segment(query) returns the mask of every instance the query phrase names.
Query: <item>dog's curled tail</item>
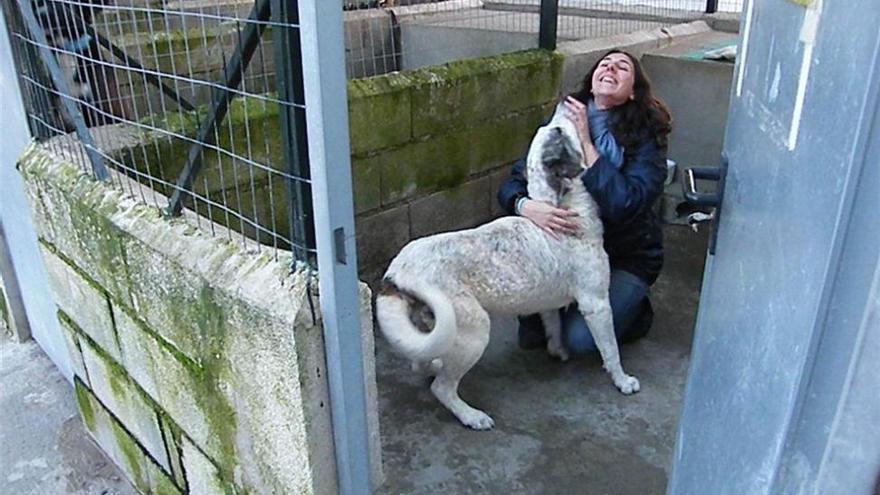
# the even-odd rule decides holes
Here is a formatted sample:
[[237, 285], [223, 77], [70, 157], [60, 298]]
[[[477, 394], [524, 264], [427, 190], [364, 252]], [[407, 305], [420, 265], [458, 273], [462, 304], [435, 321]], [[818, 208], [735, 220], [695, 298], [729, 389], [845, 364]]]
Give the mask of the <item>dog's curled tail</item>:
[[[434, 286], [420, 282], [408, 283], [404, 285], [385, 280], [385, 288], [376, 298], [376, 317], [381, 330], [385, 337], [397, 351], [414, 361], [427, 362], [444, 354], [452, 347], [457, 333], [455, 312], [448, 296]], [[433, 312], [435, 324], [432, 330], [426, 332], [418, 328], [411, 319], [413, 304], [426, 304]]]

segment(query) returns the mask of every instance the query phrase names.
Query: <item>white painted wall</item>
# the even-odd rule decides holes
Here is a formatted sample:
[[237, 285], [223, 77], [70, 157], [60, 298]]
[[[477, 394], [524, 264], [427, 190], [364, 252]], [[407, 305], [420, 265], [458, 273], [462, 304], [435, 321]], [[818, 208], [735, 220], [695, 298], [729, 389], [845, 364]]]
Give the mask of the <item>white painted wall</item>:
[[15, 273], [18, 279], [24, 305], [34, 338], [67, 379], [72, 381], [72, 373], [68, 352], [55, 315], [56, 307], [50, 295], [30, 215], [25, 198], [21, 179], [15, 168], [16, 160], [30, 138], [10, 46], [4, 12], [0, 10], [0, 109], [0, 162], [0, 220], [3, 224]]

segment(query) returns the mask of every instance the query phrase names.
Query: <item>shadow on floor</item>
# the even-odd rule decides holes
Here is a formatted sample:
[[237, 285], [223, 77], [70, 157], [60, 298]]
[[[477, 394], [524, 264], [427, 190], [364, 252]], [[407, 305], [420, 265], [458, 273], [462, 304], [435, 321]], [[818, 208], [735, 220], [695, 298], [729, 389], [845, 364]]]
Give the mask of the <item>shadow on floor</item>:
[[133, 495], [137, 493], [124, 476], [98, 448], [88, 435], [80, 418], [72, 388], [33, 340], [19, 345], [3, 334], [0, 338], [0, 495], [39, 495], [58, 494], [81, 495]]
[[562, 364], [549, 358], [543, 350], [520, 351], [516, 344], [515, 320], [493, 318], [492, 339], [484, 356], [463, 380], [461, 397], [492, 415], [497, 426], [490, 432], [474, 432], [463, 427], [430, 393], [427, 380], [412, 373], [407, 362], [391, 352], [383, 338], [377, 338], [377, 372], [381, 429], [386, 481], [379, 494], [460, 494], [464, 493], [519, 494], [575, 493], [582, 494], [648, 495], [665, 493], [686, 374], [705, 256], [707, 237], [706, 229], [696, 234], [687, 227], [668, 225], [663, 228], [666, 238], [666, 264], [660, 278], [651, 290], [656, 315], [653, 329], [647, 338], [620, 348], [625, 371], [639, 378], [642, 392], [628, 398], [618, 392], [602, 369], [598, 356]]

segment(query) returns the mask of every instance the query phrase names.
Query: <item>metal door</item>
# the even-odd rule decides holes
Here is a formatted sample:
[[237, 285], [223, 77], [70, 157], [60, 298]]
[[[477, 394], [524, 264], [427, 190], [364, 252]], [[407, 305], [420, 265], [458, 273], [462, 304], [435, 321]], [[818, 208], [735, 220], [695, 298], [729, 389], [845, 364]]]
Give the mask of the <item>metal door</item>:
[[880, 358], [877, 337], [880, 236], [880, 139], [878, 43], [880, 4], [875, 0], [836, 1], [751, 0], [745, 6], [724, 147], [729, 163], [713, 253], [707, 259], [690, 367], [668, 494], [871, 493], [880, 456], [876, 375], [866, 387], [859, 371]]

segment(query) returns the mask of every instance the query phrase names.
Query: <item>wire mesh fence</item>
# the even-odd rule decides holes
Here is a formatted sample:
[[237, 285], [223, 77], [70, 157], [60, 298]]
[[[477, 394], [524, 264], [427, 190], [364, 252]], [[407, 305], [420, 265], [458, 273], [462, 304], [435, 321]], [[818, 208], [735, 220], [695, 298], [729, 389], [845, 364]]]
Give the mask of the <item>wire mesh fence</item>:
[[185, 206], [201, 228], [251, 246], [293, 250], [299, 260], [307, 260], [315, 253], [310, 215], [310, 200], [296, 3], [278, 0], [259, 0], [255, 2], [118, 0], [101, 2], [86, 0], [2, 0], [32, 134], [56, 152], [74, 159], [83, 169], [103, 178], [105, 166], [111, 183], [177, 216]]
[[[297, 2], [288, 0], [2, 0], [32, 134], [57, 152], [70, 156], [85, 170], [114, 184], [175, 215], [186, 210], [201, 229], [236, 240], [249, 247], [293, 250], [297, 259], [308, 260], [314, 255], [314, 245]], [[540, 0], [339, 0], [343, 10], [347, 76], [353, 79], [451, 61], [536, 47], [541, 26]], [[706, 0], [620, 0], [614, 4], [597, 0], [559, 0], [558, 39], [563, 40], [596, 37], [671, 24], [696, 17], [706, 10]], [[737, 11], [742, 2], [721, 0], [716, 8]]]
[[[375, 1], [343, 2], [350, 11], [348, 21], [352, 25], [346, 30], [349, 77], [360, 77], [398, 70], [406, 70], [469, 57], [483, 56], [537, 47], [542, 15], [542, 0], [389, 0]], [[696, 19], [708, 12], [723, 12], [735, 14], [741, 11], [743, 0], [558, 0], [557, 36], [560, 42], [596, 38], [667, 26]]]

